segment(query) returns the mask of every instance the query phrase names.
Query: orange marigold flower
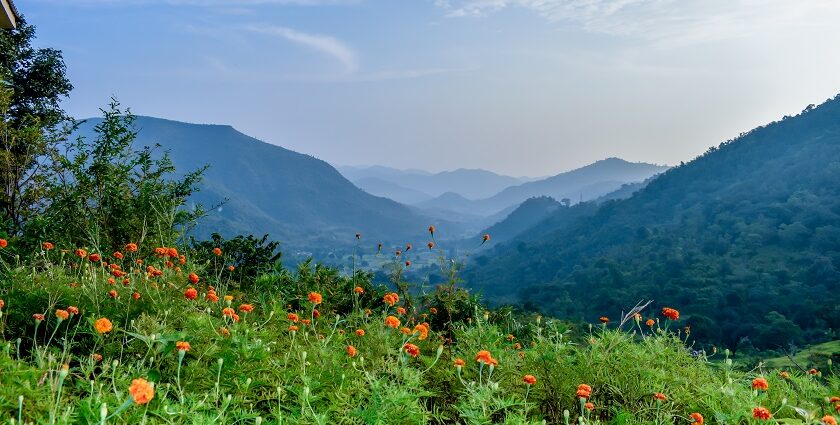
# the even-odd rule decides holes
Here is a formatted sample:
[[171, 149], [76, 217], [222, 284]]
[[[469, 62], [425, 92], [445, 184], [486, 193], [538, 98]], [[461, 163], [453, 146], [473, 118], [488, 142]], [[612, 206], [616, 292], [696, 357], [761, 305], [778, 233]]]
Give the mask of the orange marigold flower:
[[42, 249], [49, 251], [54, 249], [54, 245], [50, 242], [43, 242], [42, 245]]
[[772, 415], [770, 411], [766, 408], [762, 407], [758, 406], [760, 407], [754, 407], [753, 410], [753, 417], [757, 419], [763, 420], [767, 420], [771, 419]]
[[603, 316], [599, 318], [600, 322], [606, 324], [609, 322], [609, 318], [605, 316]]
[[[179, 258], [179, 264], [183, 265], [184, 264], [186, 263], [186, 257], [184, 255], [180, 255]], [[178, 271], [180, 271], [179, 269]]]
[[386, 305], [392, 306], [398, 302], [399, 302], [399, 298], [398, 294], [394, 293], [388, 293], [383, 296], [383, 301]]
[[184, 297], [189, 300], [194, 300], [196, 299], [198, 295], [198, 291], [194, 288], [190, 287], [186, 289], [184, 293]]
[[361, 295], [363, 295], [365, 292], [363, 288], [359, 286], [356, 286], [354, 289], [354, 293]]
[[88, 258], [90, 262], [99, 262], [101, 261], [101, 257], [100, 254], [94, 253], [92, 254], [90, 254]]
[[310, 292], [308, 295], [308, 301], [316, 305], [322, 303], [323, 298], [321, 294], [316, 292]]
[[781, 371], [780, 373], [779, 371], [779, 376], [784, 379], [789, 379], [790, 377], [790, 373], [786, 371]]
[[829, 415], [825, 415], [822, 419], [822, 422], [826, 425], [837, 425], [837, 421], [836, 420], [833, 416]]
[[829, 401], [830, 404], [832, 404], [840, 402], [840, 397], [836, 396], [832, 396]]
[[414, 333], [419, 333], [419, 337], [418, 338], [419, 340], [423, 340], [427, 338], [428, 337], [429, 329], [427, 325], [425, 324], [419, 324], [414, 327]]
[[219, 256], [223, 255], [222, 254], [222, 250], [218, 247], [217, 247], [213, 249], [213, 251], [214, 255]]
[[412, 249], [412, 244], [408, 243], [406, 246], [405, 250], [408, 251]]
[[136, 252], [138, 249], [138, 245], [134, 243], [129, 243], [125, 246], [124, 250], [128, 252]]
[[215, 291], [209, 291], [206, 296], [205, 295], [206, 300], [213, 302], [217, 302], [219, 299]]
[[760, 378], [756, 378], [752, 381], [752, 385], [753, 389], [764, 391], [767, 391], [769, 387], [767, 380], [764, 378], [758, 377]]
[[239, 306], [239, 310], [243, 312], [249, 313], [253, 311], [254, 309], [253, 305], [249, 304], [242, 304]]
[[294, 325], [292, 325], [289, 327], [289, 331], [291, 332], [295, 332], [299, 330], [299, 327]]
[[385, 325], [387, 326], [395, 329], [399, 327], [401, 323], [399, 319], [394, 316], [387, 316], [385, 320]]
[[514, 344], [513, 347], [516, 350], [521, 350], [521, 348], [522, 348], [520, 343], [518, 342]]
[[[78, 315], [79, 313], [79, 311], [77, 307], [73, 306], [68, 306], [67, 311], [72, 315]], [[0, 308], [2, 308], [2, 307], [0, 304]], [[2, 301], [1, 299], [0, 301]]]
[[484, 234], [482, 240], [484, 242], [486, 242], [490, 240], [491, 239], [489, 234]]
[[199, 277], [198, 275], [194, 273], [190, 273], [188, 276], [188, 280], [193, 284], [197, 284], [199, 281]]
[[346, 349], [347, 353], [349, 357], [355, 357], [357, 353], [357, 352], [356, 348], [352, 345], [348, 345]]
[[114, 258], [122, 260], [123, 258], [124, 260], [124, 256], [121, 252], [117, 251], [112, 254], [112, 255]]
[[405, 315], [406, 313], [406, 309], [403, 307], [399, 307], [396, 309], [396, 313], [399, 315]]
[[297, 314], [293, 313], [288, 313], [287, 317], [292, 323], [297, 322], [299, 319]]
[[236, 314], [235, 310], [233, 308], [227, 307], [222, 310], [223, 317], [224, 316], [232, 316]]
[[5, 305], [5, 301], [2, 299], [0, 299], [0, 309], [2, 309]]
[[107, 333], [113, 331], [113, 326], [110, 320], [104, 317], [95, 321], [94, 326], [96, 331], [101, 334]]
[[365, 335], [365, 331], [362, 329], [357, 329], [355, 332], [356, 336], [358, 336], [360, 337]]
[[66, 320], [70, 315], [68, 311], [66, 310], [61, 309], [57, 309], [56, 311], [55, 309], [55, 316], [60, 320]]
[[438, 312], [437, 308], [433, 307], [432, 306], [429, 310], [431, 314], [437, 314]]
[[488, 363], [492, 360], [492, 356], [490, 352], [486, 350], [481, 350], [476, 354], [475, 359], [477, 362], [482, 363]]
[[664, 316], [670, 320], [674, 321], [679, 319], [680, 313], [675, 309], [667, 307], [666, 307], [662, 309], [662, 311], [663, 316]]
[[75, 250], [75, 255], [82, 259], [86, 257], [87, 257], [87, 251], [83, 249], [79, 248]]
[[5, 239], [0, 239], [0, 248], [6, 248], [8, 245], [8, 241]]
[[233, 265], [229, 265], [228, 267], [228, 271], [231, 272], [233, 272], [235, 270], [235, 266]]
[[581, 398], [588, 399], [591, 395], [592, 389], [589, 385], [585, 384], [580, 384], [577, 388], [576, 395]]
[[100, 354], [98, 353], [94, 353], [89, 357], [96, 362], [100, 362], [103, 360], [103, 356]]
[[534, 385], [537, 381], [536, 377], [535, 377], [532, 375], [525, 375], [523, 378], [523, 382], [528, 385]]
[[408, 335], [412, 333], [411, 329], [407, 327], [402, 327], [400, 330], [400, 332], [406, 335]]
[[129, 391], [133, 400], [136, 404], [141, 405], [149, 403], [154, 396], [154, 386], [143, 378], [133, 379], [129, 389]]
[[135, 300], [139, 300], [141, 298], [141, 294], [138, 292], [133, 292], [132, 297]]
[[427, 245], [428, 249], [430, 250], [434, 248], [435, 244], [432, 242], [428, 242]]
[[690, 416], [689, 416], [696, 425], [702, 425], [704, 424], [704, 420], [703, 416], [699, 413], [694, 412], [696, 413], [691, 413]]
[[464, 360], [460, 358], [456, 358], [453, 363], [454, 366], [459, 367], [459, 368], [464, 366], [465, 365], [465, 361]]
[[594, 409], [594, 404], [590, 402], [587, 402], [584, 404], [584, 408], [589, 411], [593, 411]]
[[429, 226], [428, 230], [431, 235], [435, 235], [434, 234], [436, 230], [435, 226], [431, 225], [432, 226]]
[[188, 351], [192, 348], [191, 347], [190, 343], [185, 341], [177, 341], [176, 344], [176, 349], [179, 351]]
[[115, 280], [114, 278], [109, 278], [107, 281], [108, 284], [110, 285], [114, 285], [116, 281]]
[[411, 261], [407, 260], [406, 262], [405, 260], [405, 265], [406, 267], [410, 267], [411, 265]]
[[652, 319], [648, 319], [646, 322], [646, 325], [649, 327], [653, 327], [655, 323], [656, 322]]
[[420, 351], [419, 347], [415, 345], [410, 343], [406, 343], [404, 346], [404, 349], [406, 353], [415, 358], [419, 356], [420, 352]]
[[300, 322], [304, 325], [309, 325], [311, 324], [311, 320], [309, 319], [302, 319]]
[[656, 392], [653, 397], [656, 400], [660, 401], [664, 401], [668, 398], [662, 393]]
[[813, 375], [818, 375], [819, 373], [819, 371], [817, 369], [813, 368], [808, 371], [808, 374]]
[[178, 255], [178, 250], [175, 248], [169, 248], [167, 249], [167, 253], [166, 255], [172, 258], [178, 258], [179, 254]]
[[117, 291], [115, 290], [110, 290], [108, 293], [109, 297], [116, 299], [118, 296], [119, 295]]

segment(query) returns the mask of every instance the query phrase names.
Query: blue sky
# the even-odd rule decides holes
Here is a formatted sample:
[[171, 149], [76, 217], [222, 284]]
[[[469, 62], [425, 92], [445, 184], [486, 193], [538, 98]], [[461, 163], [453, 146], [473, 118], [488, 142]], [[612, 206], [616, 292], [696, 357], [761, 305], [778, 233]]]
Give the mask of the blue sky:
[[40, 45], [62, 49], [75, 89], [65, 106], [76, 117], [94, 116], [112, 94], [136, 113], [192, 122], [231, 124], [243, 133], [338, 164], [375, 164], [436, 170], [479, 167], [514, 175], [549, 175], [614, 155], [630, 160], [672, 164], [690, 159], [727, 138], [840, 93], [840, 2], [831, 0], [176, 0], [17, 0], [16, 5], [38, 30]]

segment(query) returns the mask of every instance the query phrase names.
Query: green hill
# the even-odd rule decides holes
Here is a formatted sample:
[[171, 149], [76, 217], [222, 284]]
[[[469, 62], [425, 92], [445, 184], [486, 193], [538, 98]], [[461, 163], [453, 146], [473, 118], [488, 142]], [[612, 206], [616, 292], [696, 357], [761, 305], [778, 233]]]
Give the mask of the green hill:
[[840, 271], [840, 96], [817, 107], [810, 106], [798, 115], [756, 129], [711, 149], [695, 160], [669, 170], [627, 199], [607, 202], [598, 208], [586, 204], [556, 212], [523, 236], [497, 247], [478, 260], [479, 267], [468, 275], [468, 281], [496, 301], [514, 301], [557, 316], [592, 320], [599, 315], [618, 316], [621, 307], [644, 298], [655, 299], [658, 306], [680, 305], [697, 338], [736, 347], [746, 341], [759, 348], [780, 348], [788, 343], [817, 342], [836, 338], [840, 320]]

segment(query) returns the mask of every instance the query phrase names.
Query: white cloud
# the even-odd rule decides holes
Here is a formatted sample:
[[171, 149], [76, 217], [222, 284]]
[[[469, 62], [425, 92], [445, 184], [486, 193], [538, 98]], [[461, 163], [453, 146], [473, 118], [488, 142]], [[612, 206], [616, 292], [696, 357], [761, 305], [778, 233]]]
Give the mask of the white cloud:
[[269, 25], [253, 25], [245, 27], [245, 29], [253, 32], [276, 36], [317, 51], [332, 57], [340, 63], [346, 73], [350, 73], [354, 72], [358, 69], [358, 65], [355, 53], [340, 40], [330, 36], [307, 33], [281, 26]]

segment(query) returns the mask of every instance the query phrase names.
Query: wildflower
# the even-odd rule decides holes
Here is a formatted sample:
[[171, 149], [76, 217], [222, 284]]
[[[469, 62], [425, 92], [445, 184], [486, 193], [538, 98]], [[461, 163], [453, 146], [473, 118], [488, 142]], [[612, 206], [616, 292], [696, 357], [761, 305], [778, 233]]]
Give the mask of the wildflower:
[[492, 360], [492, 356], [490, 352], [486, 350], [481, 350], [476, 354], [475, 359], [477, 362], [482, 363], [488, 363]]
[[2, 310], [2, 309], [5, 305], [5, 304], [4, 300], [0, 299], [0, 310]]
[[413, 244], [408, 243], [406, 246], [406, 252], [411, 250], [413, 246], [411, 245]]
[[40, 322], [44, 320], [44, 315], [39, 313], [37, 313], [32, 315], [33, 319], [37, 322]]
[[228, 304], [232, 301], [234, 297], [231, 295], [226, 295], [225, 294], [224, 299]]
[[580, 384], [577, 388], [576, 395], [581, 398], [586, 399], [588, 399], [591, 395], [592, 389], [589, 385], [585, 384]]
[[134, 292], [132, 295], [132, 299], [137, 300], [139, 300], [141, 298], [141, 294], [138, 292]]
[[128, 252], [136, 252], [138, 249], [138, 245], [134, 243], [129, 243], [125, 246], [124, 250]]
[[414, 329], [414, 333], [419, 333], [419, 337], [418, 338], [419, 340], [423, 340], [427, 338], [429, 330], [428, 325], [424, 324], [417, 324]]
[[411, 265], [411, 261], [407, 261], [409, 260], [405, 261], [405, 265], [406, 267], [410, 267]]
[[293, 313], [288, 313], [287, 317], [288, 319], [289, 320], [294, 323], [298, 321], [299, 319], [297, 314]]
[[117, 291], [115, 290], [110, 290], [108, 293], [109, 297], [116, 299], [118, 296], [119, 295]]
[[757, 419], [765, 420], [769, 420], [772, 416], [771, 412], [767, 409], [759, 406], [760, 407], [754, 407], [753, 410], [753, 417]]
[[537, 381], [536, 377], [535, 377], [532, 375], [525, 375], [523, 378], [523, 382], [528, 385], [534, 385]]
[[779, 376], [784, 379], [790, 379], [790, 373], [786, 371], [781, 371], [780, 373], [779, 371]]
[[399, 298], [398, 294], [394, 293], [388, 293], [383, 296], [383, 301], [386, 305], [392, 306], [398, 302], [399, 302]]
[[166, 251], [166, 255], [169, 257], [173, 258], [177, 258], [179, 257], [178, 250], [175, 248], [168, 248]]
[[704, 424], [704, 420], [703, 416], [699, 413], [694, 412], [696, 413], [691, 413], [689, 416], [696, 425], [702, 425]]
[[410, 335], [412, 332], [412, 330], [410, 328], [406, 327], [402, 327], [400, 330], [400, 332], [406, 335]]
[[832, 396], [829, 401], [830, 404], [834, 404], [840, 402], [840, 397], [836, 396]]
[[207, 295], [205, 296], [206, 300], [213, 302], [217, 302], [219, 299], [215, 291], [208, 291]]
[[308, 301], [316, 305], [322, 303], [322, 295], [316, 292], [310, 292], [308, 295]]
[[193, 284], [197, 284], [199, 281], [199, 277], [198, 275], [194, 273], [190, 273], [188, 276], [189, 281]]
[[0, 239], [0, 248], [6, 248], [8, 245], [8, 241], [5, 239]]
[[649, 327], [653, 327], [655, 323], [656, 322], [652, 319], [648, 319], [646, 322], [646, 325]]
[[144, 379], [141, 378], [132, 380], [129, 390], [131, 396], [136, 404], [141, 405], [149, 403], [154, 396], [154, 390], [153, 385]]
[[54, 249], [54, 245], [50, 242], [43, 242], [42, 245], [42, 249], [49, 251], [50, 250]]
[[752, 381], [752, 385], [753, 389], [764, 391], [767, 391], [769, 386], [767, 380], [764, 378], [758, 377], [760, 378], [756, 378]]
[[194, 300], [196, 299], [198, 295], [198, 291], [194, 288], [190, 287], [186, 289], [184, 293], [184, 297], [189, 300]]
[[433, 307], [432, 306], [429, 310], [431, 314], [437, 314], [438, 312], [437, 308]]
[[589, 411], [593, 411], [594, 409], [594, 404], [590, 402], [587, 402], [584, 404], [584, 408]]
[[435, 245], [434, 243], [430, 241], [430, 242], [427, 243], [427, 246], [429, 250], [432, 250], [433, 249]]
[[406, 313], [406, 309], [403, 307], [399, 307], [396, 309], [396, 313], [399, 315], [405, 315]]
[[482, 239], [482, 243], [489, 241], [491, 239], [489, 234], [484, 234]]
[[58, 320], [66, 320], [70, 315], [68, 311], [66, 310], [61, 309], [57, 309], [56, 311], [55, 309], [55, 316], [56, 316]]
[[191, 347], [189, 342], [183, 341], [177, 341], [176, 344], [176, 349], [179, 351], [183, 351], [185, 352], [190, 351]]
[[399, 250], [396, 250], [395, 255], [397, 256], [399, 256], [403, 253]]
[[675, 309], [667, 307], [666, 307], [662, 309], [662, 314], [670, 320], [674, 321], [678, 320], [680, 315], [679, 313], [680, 312]]
[[110, 285], [114, 285], [115, 283], [115, 279], [113, 278], [109, 278], [107, 281], [108, 284]]
[[[77, 307], [73, 306], [68, 306], [67, 311], [72, 315], [78, 315], [79, 313], [79, 311]], [[0, 300], [0, 304], [2, 304], [2, 300]], [[2, 305], [0, 305], [0, 308], [2, 308]]]
[[223, 317], [224, 316], [233, 317], [236, 313], [234, 309], [229, 307], [227, 307], [222, 310]]
[[664, 401], [668, 398], [662, 393], [657, 392], [657, 393], [654, 394], [653, 398], [658, 401]]
[[365, 335], [365, 331], [362, 329], [357, 329], [355, 332], [356, 336], [357, 336], [361, 337]]
[[90, 262], [99, 262], [101, 261], [101, 257], [100, 254], [94, 253], [92, 254], [90, 254], [88, 258]]
[[357, 285], [354, 289], [354, 293], [361, 295], [363, 295], [365, 291], [364, 290], [362, 287], [358, 286]]
[[219, 327], [218, 329], [218, 333], [223, 336], [228, 337], [226, 336], [230, 336], [230, 330], [225, 327]]
[[385, 325], [394, 329], [397, 329], [400, 325], [401, 323], [399, 319], [394, 316], [387, 316], [385, 320]]
[[520, 343], [518, 342], [514, 344], [513, 348], [516, 350], [521, 350], [521, 348], [522, 348]]
[[813, 368], [808, 371], [808, 374], [813, 375], [818, 375], [819, 373], [819, 371], [817, 369]]
[[515, 336], [512, 334], [508, 334], [506, 337], [507, 341], [511, 341], [515, 340]]
[[825, 415], [822, 419], [823, 424], [828, 425], [837, 425], [837, 421], [836, 420], [833, 416], [829, 415]]
[[301, 322], [303, 325], [309, 325], [311, 324], [311, 320], [309, 319], [302, 319]]
[[103, 317], [95, 321], [94, 325], [95, 329], [98, 333], [103, 334], [113, 331], [113, 325], [109, 319]]
[[112, 256], [115, 258], [120, 260], [124, 259], [124, 255], [121, 252], [117, 251], [112, 254]]
[[430, 227], [429, 225], [428, 231], [433, 237], [436, 230], [435, 226], [431, 225]]
[[456, 358], [453, 363], [454, 366], [458, 368], [460, 368], [464, 366], [465, 365], [465, 361], [464, 360], [460, 358]]
[[406, 353], [415, 358], [419, 356], [420, 352], [420, 351], [419, 347], [415, 345], [410, 343], [406, 343], [404, 346], [404, 349]]
[[241, 304], [239, 307], [239, 311], [249, 313], [253, 311], [254, 309], [253, 305], [249, 304]]
[[603, 316], [599, 318], [599, 319], [601, 323], [606, 324], [609, 322], [609, 318], [605, 316]]
[[94, 353], [90, 355], [91, 359], [98, 363], [99, 361], [100, 363], [103, 359], [103, 357], [101, 354], [97, 353]]
[[520, 351], [519, 350], [518, 355], [521, 359], [524, 359], [525, 357], [525, 353], [524, 351]]
[[222, 250], [218, 247], [217, 247], [213, 249], [213, 251], [214, 255], [219, 256], [223, 255], [222, 254]]
[[233, 272], [235, 270], [235, 266], [233, 265], [229, 265], [228, 267], [228, 271], [231, 272]]
[[356, 348], [352, 345], [348, 345], [346, 349], [348, 356], [351, 357], [351, 358], [356, 356], [357, 352]]
[[75, 250], [75, 255], [82, 259], [86, 257], [87, 257], [87, 251], [83, 249], [79, 248]]

